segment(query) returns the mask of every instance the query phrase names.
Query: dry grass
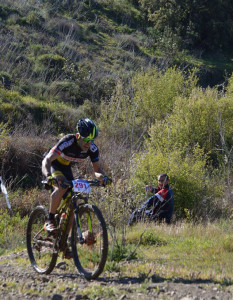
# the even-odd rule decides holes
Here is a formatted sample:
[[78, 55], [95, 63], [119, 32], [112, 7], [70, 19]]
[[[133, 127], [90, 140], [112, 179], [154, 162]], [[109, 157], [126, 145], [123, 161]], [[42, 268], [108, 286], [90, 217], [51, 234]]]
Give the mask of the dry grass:
[[233, 283], [233, 263], [232, 259], [233, 249], [233, 240], [232, 235], [233, 227], [230, 220], [219, 221], [219, 222], [204, 224], [192, 225], [194, 224], [181, 223], [169, 226], [165, 225], [137, 225], [128, 232], [126, 240], [128, 244], [133, 243], [135, 245], [142, 233], [147, 236], [148, 244], [139, 246], [137, 250], [139, 260], [133, 264], [130, 268], [126, 268], [129, 276], [138, 273], [147, 273], [150, 269], [150, 275], [155, 274], [158, 276], [172, 279], [177, 278], [181, 278], [187, 280], [210, 280], [222, 283]]

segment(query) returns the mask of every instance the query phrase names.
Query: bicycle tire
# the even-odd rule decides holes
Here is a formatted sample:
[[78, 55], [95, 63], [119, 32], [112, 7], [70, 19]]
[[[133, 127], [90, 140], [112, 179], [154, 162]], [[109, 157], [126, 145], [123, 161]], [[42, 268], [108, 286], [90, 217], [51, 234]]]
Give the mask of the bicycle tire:
[[46, 208], [42, 206], [37, 206], [32, 212], [29, 217], [27, 225], [26, 234], [26, 242], [28, 255], [32, 266], [37, 273], [42, 274], [50, 274], [55, 267], [58, 255], [58, 251], [54, 251], [54, 247], [53, 243], [47, 239], [47, 232], [43, 228], [45, 221], [48, 217], [48, 212]]
[[77, 231], [77, 225], [75, 221], [73, 224], [71, 238], [71, 243], [73, 254], [74, 263], [80, 274], [88, 280], [95, 279], [101, 274], [104, 268], [107, 259], [108, 249], [108, 237], [106, 225], [105, 221], [100, 210], [94, 205], [86, 204], [79, 206], [79, 214], [81, 225], [81, 229], [83, 234], [88, 231], [88, 219], [87, 215], [91, 214], [92, 226], [93, 231], [91, 235], [92, 237], [92, 243], [88, 242], [88, 240], [82, 244], [79, 241]]

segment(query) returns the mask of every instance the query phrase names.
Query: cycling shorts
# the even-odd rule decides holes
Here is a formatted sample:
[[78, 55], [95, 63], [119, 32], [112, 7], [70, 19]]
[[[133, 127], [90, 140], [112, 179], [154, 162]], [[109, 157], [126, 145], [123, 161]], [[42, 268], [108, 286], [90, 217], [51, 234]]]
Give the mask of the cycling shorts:
[[52, 162], [51, 169], [51, 173], [53, 177], [56, 177], [61, 175], [66, 176], [64, 177], [68, 180], [72, 180], [74, 179], [71, 167], [70, 165], [64, 165], [60, 164], [57, 162]]

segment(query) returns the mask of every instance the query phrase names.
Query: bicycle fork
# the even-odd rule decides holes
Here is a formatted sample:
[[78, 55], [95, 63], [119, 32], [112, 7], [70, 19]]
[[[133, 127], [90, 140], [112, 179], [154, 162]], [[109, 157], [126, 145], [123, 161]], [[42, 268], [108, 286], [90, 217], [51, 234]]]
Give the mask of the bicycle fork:
[[[73, 200], [73, 204], [74, 210], [75, 221], [77, 225], [77, 228], [78, 236], [80, 244], [84, 244], [85, 243], [85, 239], [83, 237], [82, 233], [81, 222], [79, 212], [79, 208], [75, 200]], [[87, 213], [88, 230], [89, 232], [93, 233], [92, 227], [92, 223], [90, 213]]]

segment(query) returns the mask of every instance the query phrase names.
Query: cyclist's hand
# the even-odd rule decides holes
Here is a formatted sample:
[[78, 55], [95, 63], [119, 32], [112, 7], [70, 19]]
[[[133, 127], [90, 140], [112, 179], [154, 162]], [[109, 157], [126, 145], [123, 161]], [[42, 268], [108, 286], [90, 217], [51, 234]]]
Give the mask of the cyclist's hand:
[[52, 188], [53, 182], [54, 180], [52, 176], [47, 176], [46, 178], [46, 182], [45, 180], [44, 185], [45, 189], [50, 190]]
[[101, 181], [101, 186], [102, 184], [105, 188], [106, 185], [110, 185], [112, 183], [112, 179], [109, 177], [105, 175]]
[[47, 176], [46, 180], [48, 185], [52, 185], [53, 179], [54, 178], [50, 175], [51, 176]]

